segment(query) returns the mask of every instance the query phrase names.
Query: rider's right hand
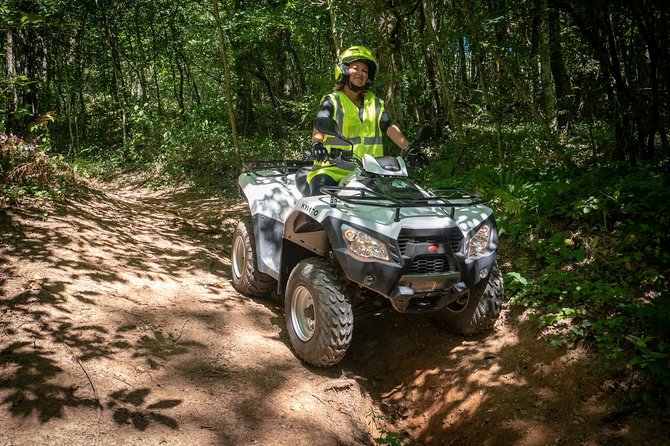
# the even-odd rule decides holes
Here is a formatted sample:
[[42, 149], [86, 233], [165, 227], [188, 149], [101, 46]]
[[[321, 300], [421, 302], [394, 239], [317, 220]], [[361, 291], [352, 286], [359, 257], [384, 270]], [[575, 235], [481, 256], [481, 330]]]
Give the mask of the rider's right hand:
[[328, 159], [329, 154], [327, 150], [321, 141], [315, 141], [312, 145], [311, 150], [313, 158], [317, 161], [322, 162]]

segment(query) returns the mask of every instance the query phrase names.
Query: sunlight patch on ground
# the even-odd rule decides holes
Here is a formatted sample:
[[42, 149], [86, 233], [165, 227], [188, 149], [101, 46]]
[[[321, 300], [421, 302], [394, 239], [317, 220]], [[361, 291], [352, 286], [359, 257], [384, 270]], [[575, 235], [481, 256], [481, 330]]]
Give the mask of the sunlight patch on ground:
[[560, 439], [551, 435], [552, 433], [549, 427], [538, 422], [527, 420], [516, 419], [504, 423], [515, 432], [519, 437], [515, 444], [526, 446], [545, 446], [550, 444], [554, 444]]

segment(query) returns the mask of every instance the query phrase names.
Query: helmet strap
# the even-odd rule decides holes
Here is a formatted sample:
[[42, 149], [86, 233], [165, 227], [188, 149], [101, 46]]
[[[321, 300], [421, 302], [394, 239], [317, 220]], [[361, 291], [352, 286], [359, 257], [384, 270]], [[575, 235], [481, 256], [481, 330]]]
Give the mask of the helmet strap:
[[367, 91], [368, 87], [367, 83], [362, 87], [361, 87], [354, 85], [350, 80], [347, 84], [348, 87], [354, 92], [360, 94], [364, 93]]

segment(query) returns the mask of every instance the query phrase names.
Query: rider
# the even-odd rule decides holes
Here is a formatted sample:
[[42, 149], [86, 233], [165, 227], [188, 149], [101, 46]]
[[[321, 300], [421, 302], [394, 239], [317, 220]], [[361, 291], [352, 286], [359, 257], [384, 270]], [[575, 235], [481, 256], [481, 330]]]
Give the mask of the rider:
[[[317, 113], [317, 118], [324, 117], [334, 119], [337, 123], [343, 136], [353, 143], [353, 152], [355, 156], [360, 157], [367, 153], [373, 156], [383, 156], [382, 134], [385, 134], [404, 151], [408, 149], [410, 142], [386, 114], [384, 107], [384, 101], [377, 97], [369, 90], [374, 81], [378, 68], [377, 60], [369, 49], [363, 46], [352, 46], [341, 54], [335, 69], [336, 85], [334, 91], [323, 98]], [[352, 171], [334, 165], [327, 160], [334, 149], [351, 150], [351, 145], [345, 144], [336, 137], [323, 134], [314, 129], [312, 136], [312, 154], [315, 160], [313, 169], [308, 175], [311, 195], [319, 195], [322, 186], [334, 186]]]

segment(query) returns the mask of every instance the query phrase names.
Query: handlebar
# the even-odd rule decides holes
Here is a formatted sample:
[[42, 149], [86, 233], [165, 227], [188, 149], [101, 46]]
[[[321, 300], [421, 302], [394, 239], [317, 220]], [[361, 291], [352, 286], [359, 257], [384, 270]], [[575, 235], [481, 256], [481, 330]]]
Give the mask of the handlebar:
[[356, 160], [353, 150], [349, 149], [349, 150], [344, 149], [332, 148], [330, 151], [329, 159], [335, 159], [339, 158], [345, 161], [352, 162]]

